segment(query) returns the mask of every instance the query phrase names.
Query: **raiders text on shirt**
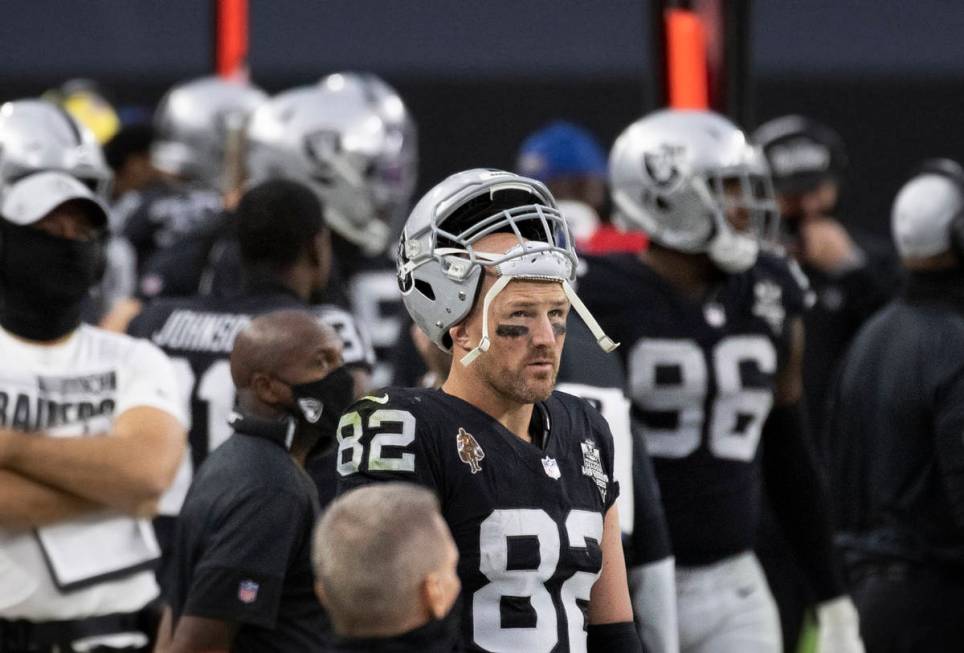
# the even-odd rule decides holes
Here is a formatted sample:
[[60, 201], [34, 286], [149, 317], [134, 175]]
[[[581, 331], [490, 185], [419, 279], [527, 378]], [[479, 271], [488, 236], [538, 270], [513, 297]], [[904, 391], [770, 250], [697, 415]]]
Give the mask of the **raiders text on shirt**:
[[[58, 377], [46, 375], [37, 377], [38, 396], [34, 397], [21, 391], [16, 393], [0, 390], [0, 427], [8, 427], [19, 431], [46, 430], [67, 424], [86, 421], [94, 417], [112, 415], [116, 404], [114, 397], [117, 387], [116, 372], [112, 370], [83, 376]], [[70, 395], [83, 397], [71, 400]]]

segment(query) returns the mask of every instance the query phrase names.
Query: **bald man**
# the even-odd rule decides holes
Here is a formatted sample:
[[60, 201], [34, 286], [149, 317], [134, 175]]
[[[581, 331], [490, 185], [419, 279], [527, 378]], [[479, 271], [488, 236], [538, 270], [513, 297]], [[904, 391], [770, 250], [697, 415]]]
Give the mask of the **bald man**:
[[236, 338], [230, 360], [231, 376], [237, 388], [238, 404], [230, 423], [235, 433], [207, 459], [193, 482], [178, 520], [166, 609], [158, 637], [158, 651], [184, 653], [196, 651], [324, 651], [325, 616], [314, 595], [310, 556], [311, 532], [319, 511], [317, 491], [303, 469], [306, 454], [323, 438], [333, 438], [335, 421], [352, 397], [352, 376], [343, 368], [341, 342], [335, 331], [307, 312], [287, 309], [255, 318]]
[[441, 514], [438, 499], [427, 489], [401, 482], [379, 484], [358, 489], [335, 500], [319, 522], [314, 536], [313, 555], [317, 595], [328, 611], [337, 638], [331, 649], [332, 653], [450, 653], [459, 639], [459, 614], [454, 608], [460, 589], [457, 571], [458, 552], [450, 532]]

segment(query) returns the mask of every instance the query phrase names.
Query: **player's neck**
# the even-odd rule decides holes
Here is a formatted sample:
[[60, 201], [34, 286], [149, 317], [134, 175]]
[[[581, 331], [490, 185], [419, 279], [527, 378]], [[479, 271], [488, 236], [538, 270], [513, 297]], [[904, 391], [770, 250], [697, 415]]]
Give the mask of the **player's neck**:
[[691, 254], [680, 252], [656, 245], [653, 245], [650, 249], [640, 254], [640, 258], [654, 271], [668, 282], [682, 294], [699, 299], [703, 297], [710, 286], [718, 282], [722, 274], [706, 254]]
[[505, 397], [482, 380], [470, 374], [460, 374], [453, 371], [441, 388], [445, 393], [460, 398], [486, 413], [519, 438], [527, 442], [531, 442], [529, 430], [533, 407], [531, 403], [521, 404]]

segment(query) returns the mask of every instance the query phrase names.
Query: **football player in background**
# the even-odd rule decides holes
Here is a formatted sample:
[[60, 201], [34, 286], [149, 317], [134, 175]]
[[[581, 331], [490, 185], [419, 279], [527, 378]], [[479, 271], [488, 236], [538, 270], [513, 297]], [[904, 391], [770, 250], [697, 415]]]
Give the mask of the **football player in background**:
[[388, 389], [362, 398], [339, 421], [337, 466], [340, 492], [368, 483], [399, 479], [422, 483], [435, 491], [459, 550], [459, 576], [463, 587], [462, 642], [473, 651], [640, 651], [633, 625], [616, 503], [620, 488], [614, 478], [613, 441], [605, 420], [585, 400], [553, 391], [570, 305], [588, 322], [599, 344], [609, 351], [617, 346], [602, 333], [570, 286], [578, 262], [565, 222], [543, 184], [502, 171], [475, 169], [448, 176], [421, 199], [405, 224], [399, 245], [398, 278], [408, 313], [436, 345], [454, 354], [450, 374], [440, 389]]
[[892, 217], [893, 236], [909, 281], [896, 299], [871, 319], [857, 335], [843, 363], [828, 412], [832, 488], [840, 533], [837, 537], [845, 556], [864, 639], [870, 653], [950, 652], [964, 650], [964, 441], [964, 269], [964, 172], [954, 161], [929, 161], [902, 187], [894, 203]]
[[[183, 401], [191, 416], [189, 436], [190, 456], [185, 456], [174, 484], [162, 501], [155, 527], [165, 553], [169, 550], [176, 519], [194, 474], [205, 459], [231, 435], [229, 416], [234, 407], [236, 392], [231, 379], [229, 359], [235, 337], [250, 321], [252, 316], [284, 308], [306, 308], [311, 297], [326, 286], [330, 260], [330, 244], [319, 201], [310, 190], [294, 181], [274, 180], [251, 188], [242, 198], [235, 215], [242, 257], [243, 293], [232, 297], [197, 296], [154, 300], [130, 323], [130, 334], [147, 338], [171, 356], [180, 382]], [[329, 409], [324, 419], [332, 419], [355, 397], [353, 373], [365, 388], [373, 355], [354, 325], [351, 315], [338, 307], [321, 305], [310, 307], [319, 319], [335, 329], [342, 341], [343, 368], [336, 373], [343, 378], [343, 397], [319, 398]], [[331, 457], [325, 465], [311, 455], [305, 465], [317, 482], [324, 502], [335, 494]], [[167, 575], [162, 565], [157, 577], [164, 583]]]
[[[321, 199], [332, 234], [333, 264], [331, 285], [323, 301], [347, 305], [369, 333], [378, 360], [373, 376], [375, 385], [387, 384], [391, 380], [390, 352], [400, 336], [401, 308], [393, 264], [386, 254], [393, 224], [399, 224], [410, 205], [417, 168], [417, 143], [414, 123], [400, 96], [382, 80], [371, 74], [335, 73], [312, 85], [294, 88], [279, 94], [253, 114], [247, 130], [247, 173], [251, 183], [279, 177], [294, 179], [309, 186]], [[237, 251], [228, 242], [217, 254], [218, 260], [212, 267], [212, 293], [230, 294], [236, 285]]]
[[707, 653], [779, 653], [782, 649], [778, 612], [753, 550], [761, 493], [760, 474], [764, 474], [776, 511], [819, 595], [822, 650], [862, 652], [855, 611], [833, 564], [826, 488], [817, 468], [801, 402], [801, 380], [803, 287], [785, 261], [761, 251], [758, 235], [770, 228], [777, 215], [767, 176], [760, 174], [760, 158], [737, 127], [716, 113], [696, 111], [660, 111], [631, 124], [616, 141], [609, 159], [613, 199], [624, 219], [648, 232], [652, 243], [647, 253], [590, 259], [579, 288], [602, 323], [624, 344], [620, 350], [627, 369], [633, 417], [653, 458], [675, 554], [681, 651]]
[[[144, 298], [191, 295], [197, 291], [211, 245], [221, 223], [225, 205], [224, 196], [233, 193], [239, 182], [235, 171], [240, 153], [228, 153], [234, 143], [242, 139], [247, 116], [268, 98], [264, 92], [254, 86], [213, 77], [205, 77], [177, 85], [168, 91], [156, 109], [154, 117], [155, 139], [151, 147], [151, 164], [158, 174], [151, 184], [118, 201], [118, 207], [125, 209], [125, 214], [117, 216], [118, 225], [137, 253], [138, 296]], [[207, 239], [196, 237], [199, 233], [208, 235]]]

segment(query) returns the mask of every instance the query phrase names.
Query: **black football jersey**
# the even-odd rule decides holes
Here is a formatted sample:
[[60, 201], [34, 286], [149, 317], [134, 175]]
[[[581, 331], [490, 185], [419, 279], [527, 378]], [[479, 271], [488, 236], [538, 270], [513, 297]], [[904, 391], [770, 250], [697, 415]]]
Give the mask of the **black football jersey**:
[[[375, 352], [376, 360], [372, 378], [372, 387], [381, 387], [393, 382], [393, 370], [394, 350], [400, 339], [403, 322], [408, 324], [398, 284], [395, 264], [388, 255], [376, 256], [366, 256], [350, 243], [333, 233], [332, 240], [335, 257], [331, 286], [340, 282], [342, 294], [348, 297], [350, 309], [358, 320], [367, 330]], [[333, 287], [330, 292], [337, 294]]]
[[543, 447], [523, 441], [482, 410], [438, 389], [387, 389], [363, 398], [346, 412], [339, 425], [337, 463], [340, 493], [371, 482], [407, 479], [435, 490], [460, 554], [458, 569], [463, 591], [462, 640], [471, 651], [557, 651], [586, 650], [586, 610], [592, 587], [601, 571], [604, 515], [618, 497], [619, 487], [613, 476], [613, 441], [605, 421], [585, 400], [557, 391], [533, 410], [533, 427], [543, 433]]
[[122, 216], [117, 219], [122, 226], [121, 234], [130, 242], [136, 253], [139, 274], [143, 274], [149, 261], [157, 252], [170, 248], [192, 233], [217, 220], [223, 209], [223, 201], [219, 192], [203, 185], [162, 181], [154, 184], [142, 191], [129, 194], [118, 203], [116, 210]]
[[630, 403], [624, 392], [625, 376], [619, 356], [615, 353], [605, 353], [600, 349], [588, 328], [577, 315], [571, 312], [567, 324], [567, 334], [557, 381], [557, 389], [586, 399], [599, 411], [609, 425], [614, 441], [614, 472], [621, 488], [618, 504], [624, 550], [628, 567], [640, 566], [662, 560], [672, 555], [666, 523], [653, 466], [640, 434], [631, 428]]
[[190, 406], [189, 444], [191, 456], [182, 463], [182, 469], [161, 505], [161, 514], [176, 514], [192, 478], [191, 468], [197, 469], [210, 453], [231, 435], [228, 418], [235, 405], [235, 388], [231, 377], [229, 359], [235, 337], [250, 321], [253, 316], [281, 309], [309, 309], [316, 313], [321, 320], [334, 328], [342, 338], [344, 364], [370, 367], [374, 358], [370, 346], [357, 327], [353, 316], [343, 309], [327, 305], [308, 307], [293, 294], [279, 288], [230, 298], [206, 297], [155, 300], [131, 322], [129, 329], [131, 335], [149, 339], [167, 353], [175, 367], [186, 404]]
[[611, 338], [621, 343], [619, 350], [627, 371], [634, 427], [641, 433], [652, 458], [660, 488], [676, 560], [683, 565], [706, 564], [751, 548], [758, 519], [761, 488], [758, 444], [772, 404], [776, 376], [790, 350], [790, 322], [804, 310], [804, 279], [781, 258], [762, 253], [754, 266], [743, 273], [727, 275], [700, 301], [686, 297], [633, 254], [589, 259], [586, 272], [579, 284], [580, 295]]

